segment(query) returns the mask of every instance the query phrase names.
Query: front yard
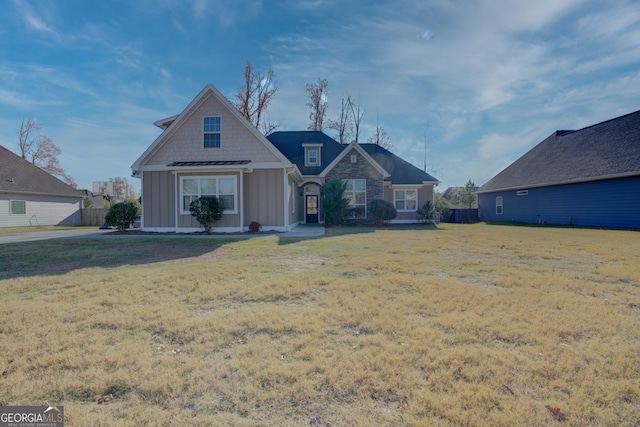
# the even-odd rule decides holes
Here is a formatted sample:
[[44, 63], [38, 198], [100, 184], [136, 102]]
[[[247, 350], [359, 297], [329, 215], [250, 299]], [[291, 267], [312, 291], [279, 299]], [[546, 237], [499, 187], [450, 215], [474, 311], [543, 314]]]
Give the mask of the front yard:
[[[328, 228], [325, 238], [288, 240], [277, 235], [245, 240], [165, 238], [66, 240], [0, 245], [0, 405], [64, 405], [67, 426], [212, 425], [263, 426], [298, 426], [302, 425], [459, 426], [637, 425], [640, 415], [640, 236], [634, 232], [474, 225], [441, 224], [440, 228], [404, 227], [400, 229]], [[110, 395], [113, 400], [99, 404], [100, 397]]]

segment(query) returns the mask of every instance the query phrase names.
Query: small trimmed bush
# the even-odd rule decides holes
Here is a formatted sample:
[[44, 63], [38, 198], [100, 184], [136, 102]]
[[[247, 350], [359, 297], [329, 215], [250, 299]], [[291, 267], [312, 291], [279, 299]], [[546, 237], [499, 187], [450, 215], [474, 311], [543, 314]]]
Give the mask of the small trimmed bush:
[[417, 211], [418, 218], [420, 222], [424, 223], [428, 223], [432, 221], [434, 216], [435, 211], [434, 204], [430, 201], [426, 201]]
[[224, 209], [224, 207], [218, 198], [214, 196], [203, 196], [191, 202], [189, 206], [189, 210], [199, 223], [204, 229], [205, 233], [210, 233], [214, 223], [222, 218]]
[[254, 233], [259, 233], [262, 227], [261, 224], [255, 221], [254, 221], [249, 224], [249, 232]]
[[378, 225], [383, 225], [388, 224], [391, 220], [395, 219], [397, 215], [397, 211], [394, 205], [387, 201], [380, 199], [375, 199], [371, 201], [371, 216], [374, 222]]
[[117, 227], [118, 231], [124, 231], [131, 227], [139, 213], [139, 210], [137, 204], [132, 202], [120, 202], [111, 206], [105, 217], [105, 221], [108, 225]]

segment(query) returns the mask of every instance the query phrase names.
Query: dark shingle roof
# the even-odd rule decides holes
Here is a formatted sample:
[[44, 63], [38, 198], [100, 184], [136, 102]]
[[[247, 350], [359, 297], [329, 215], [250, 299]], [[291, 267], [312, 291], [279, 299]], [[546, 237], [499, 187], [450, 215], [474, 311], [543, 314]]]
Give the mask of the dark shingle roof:
[[4, 147], [0, 146], [0, 192], [9, 193], [16, 193], [60, 196], [71, 197], [82, 197], [82, 194], [65, 183], [27, 161]]
[[640, 174], [640, 111], [629, 114], [575, 131], [559, 131], [555, 132], [478, 189], [479, 193], [510, 189], [554, 185], [583, 181], [604, 179], [619, 176]]
[[384, 180], [390, 182], [395, 185], [406, 184], [421, 184], [424, 182], [438, 182], [437, 179], [396, 155], [382, 147], [376, 144], [359, 144], [363, 149], [391, 175]]
[[[293, 163], [297, 165], [302, 175], [318, 175], [348, 146], [339, 143], [321, 131], [280, 131], [271, 134], [266, 138]], [[365, 151], [391, 175], [387, 180], [395, 184], [421, 184], [425, 181], [430, 182], [439, 182], [435, 178], [383, 148], [375, 144], [359, 144]], [[305, 167], [305, 150], [302, 144], [306, 143], [322, 143], [321, 154], [321, 167]]]
[[[297, 165], [302, 175], [319, 175], [325, 167], [333, 161], [346, 146], [339, 143], [321, 131], [279, 131], [268, 135], [267, 139], [283, 154], [293, 163]], [[305, 167], [305, 152], [304, 143], [322, 143], [321, 154], [321, 166]]]

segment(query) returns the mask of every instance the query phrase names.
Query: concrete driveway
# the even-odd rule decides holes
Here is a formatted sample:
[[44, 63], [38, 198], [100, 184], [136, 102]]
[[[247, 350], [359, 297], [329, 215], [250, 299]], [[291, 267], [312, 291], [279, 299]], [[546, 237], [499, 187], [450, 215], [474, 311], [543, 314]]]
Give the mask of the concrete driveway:
[[112, 231], [113, 230], [102, 230], [95, 228], [82, 227], [77, 229], [56, 230], [50, 231], [42, 231], [24, 232], [12, 234], [0, 234], [0, 244], [29, 242], [34, 241], [68, 238], [89, 238], [100, 237]]

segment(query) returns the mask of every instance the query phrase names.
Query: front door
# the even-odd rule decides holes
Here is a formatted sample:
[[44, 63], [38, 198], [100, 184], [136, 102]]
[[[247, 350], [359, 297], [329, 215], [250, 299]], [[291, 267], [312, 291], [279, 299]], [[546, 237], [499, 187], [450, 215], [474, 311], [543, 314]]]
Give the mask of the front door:
[[318, 195], [306, 195], [306, 224], [313, 223], [318, 223]]

